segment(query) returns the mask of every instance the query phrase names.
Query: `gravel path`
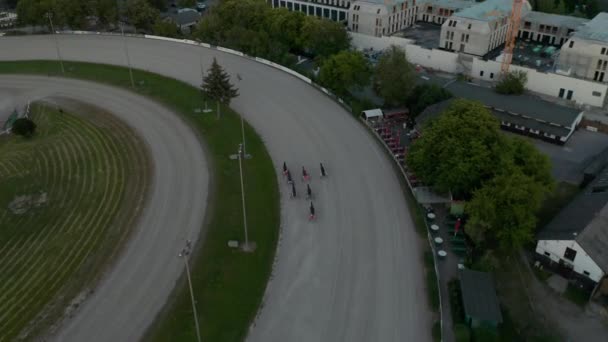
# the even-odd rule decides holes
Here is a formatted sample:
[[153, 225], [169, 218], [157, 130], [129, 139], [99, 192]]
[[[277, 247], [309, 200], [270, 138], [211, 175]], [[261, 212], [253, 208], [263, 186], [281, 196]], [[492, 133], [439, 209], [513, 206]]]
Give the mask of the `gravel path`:
[[[240, 74], [241, 82], [234, 77], [241, 94], [231, 106], [246, 117], [262, 137], [278, 170], [284, 161], [292, 168], [300, 194], [305, 190], [298, 174], [302, 164], [312, 171], [312, 184], [318, 217], [315, 222], [307, 222], [308, 203], [301, 199], [291, 200], [281, 178], [282, 236], [273, 278], [269, 285], [262, 309], [248, 338], [254, 341], [430, 341], [430, 316], [424, 291], [422, 262], [418, 241], [397, 176], [384, 152], [368, 132], [340, 107], [320, 92], [291, 76], [253, 61], [213, 50], [167, 42], [130, 38], [127, 42], [134, 67], [159, 73], [196, 85], [200, 85], [200, 62], [207, 69], [213, 57], [233, 75]], [[102, 341], [96, 331], [115, 330], [114, 341], [129, 341], [131, 336], [141, 336], [140, 326], [111, 325], [112, 317], [120, 312], [135, 318], [153, 317], [157, 311], [144, 310], [135, 303], [125, 300], [119, 307], [101, 300], [95, 310], [101, 314], [87, 315], [86, 309], [65, 331], [86, 333], [89, 341]], [[60, 36], [61, 52], [65, 59], [124, 65], [125, 57], [121, 38], [100, 36]], [[34, 56], [41, 59], [56, 58], [51, 37], [34, 36], [17, 38], [1, 38], [2, 51], [0, 60], [30, 59]], [[153, 286], [146, 286], [144, 282], [155, 283], [154, 275], [144, 279], [123, 279], [118, 283], [107, 284], [109, 295], [143, 293], [150, 298], [159, 296]], [[157, 269], [170, 273], [182, 271], [182, 267], [159, 262]], [[329, 177], [323, 180], [318, 179], [318, 164], [321, 160], [326, 165]], [[249, 234], [255, 240], [255, 231]]]

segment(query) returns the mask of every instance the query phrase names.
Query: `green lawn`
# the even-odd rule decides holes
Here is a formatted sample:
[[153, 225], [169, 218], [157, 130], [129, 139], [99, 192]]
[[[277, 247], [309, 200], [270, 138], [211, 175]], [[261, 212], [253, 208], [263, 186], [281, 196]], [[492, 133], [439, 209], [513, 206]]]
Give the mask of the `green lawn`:
[[[44, 105], [34, 104], [31, 109], [31, 117], [38, 127], [36, 134], [28, 139], [12, 135], [0, 136], [0, 341], [13, 340], [25, 332], [32, 337], [58, 317], [70, 300], [94, 278], [126, 237], [139, 210], [138, 205], [144, 198], [149, 176], [146, 166], [148, 161], [144, 147], [129, 128], [107, 115], [89, 112], [86, 119]], [[39, 201], [39, 205], [28, 204], [26, 200]], [[36, 325], [27, 325], [35, 319]]]
[[[222, 108], [222, 119], [217, 121], [214, 113], [204, 115], [195, 113], [195, 109], [204, 108], [204, 100], [199, 90], [183, 82], [139, 70], [133, 70], [137, 86], [135, 91], [158, 101], [178, 113], [197, 130], [205, 147], [211, 165], [212, 185], [206, 219], [203, 229], [205, 241], [194, 253], [192, 269], [193, 283], [202, 335], [205, 341], [240, 341], [245, 337], [248, 327], [260, 304], [270, 274], [278, 237], [279, 223], [279, 198], [275, 170], [270, 158], [260, 138], [249, 125], [245, 129], [248, 152], [255, 157], [244, 162], [244, 175], [247, 199], [249, 238], [257, 243], [257, 250], [251, 254], [246, 254], [227, 248], [227, 240], [243, 238], [243, 231], [238, 163], [229, 159], [229, 155], [236, 152], [240, 139], [240, 121], [238, 115], [228, 108]], [[168, 306], [160, 316], [158, 323], [149, 333], [146, 340], [163, 341], [192, 341], [196, 339], [189, 295], [183, 279]], [[127, 69], [113, 66], [83, 63], [66, 62], [66, 76], [131, 88]], [[57, 75], [59, 71], [58, 63], [50, 61], [0, 63], [0, 73]], [[209, 108], [215, 108], [215, 103], [210, 103]]]

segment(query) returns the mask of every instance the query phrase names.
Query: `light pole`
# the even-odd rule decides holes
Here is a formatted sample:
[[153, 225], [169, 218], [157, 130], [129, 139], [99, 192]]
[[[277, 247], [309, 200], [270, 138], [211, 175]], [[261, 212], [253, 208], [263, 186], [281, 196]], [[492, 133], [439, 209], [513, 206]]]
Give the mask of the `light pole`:
[[197, 337], [197, 342], [201, 342], [200, 328], [199, 325], [197, 312], [195, 302], [191, 278], [187, 256], [189, 256], [191, 249], [191, 241], [187, 239], [186, 245], [179, 254], [178, 256], [184, 260], [187, 276], [191, 298], [192, 305], [196, 331]]
[[242, 202], [243, 218], [244, 224], [245, 242], [243, 246], [243, 250], [247, 252], [253, 251], [253, 247], [249, 243], [248, 235], [247, 218], [246, 212], [245, 195], [243, 176], [242, 163], [242, 159], [244, 155], [243, 144], [239, 144], [238, 156], [240, 175]]
[[49, 20], [49, 21], [51, 28], [52, 34], [54, 38], [57, 56], [58, 59], [61, 67], [62, 74], [65, 74], [65, 71], [64, 66], [60, 52], [58, 41], [53, 25], [52, 20], [52, 13], [48, 11], [46, 15]]
[[129, 72], [131, 84], [132, 88], [135, 88], [134, 78], [133, 75], [132, 70], [128, 48], [125, 35], [124, 34], [124, 30], [123, 23], [120, 17], [121, 17], [120, 6], [118, 1], [116, 2], [117, 6], [117, 18], [120, 26], [121, 32], [122, 38], [123, 36], [123, 44], [127, 61]]

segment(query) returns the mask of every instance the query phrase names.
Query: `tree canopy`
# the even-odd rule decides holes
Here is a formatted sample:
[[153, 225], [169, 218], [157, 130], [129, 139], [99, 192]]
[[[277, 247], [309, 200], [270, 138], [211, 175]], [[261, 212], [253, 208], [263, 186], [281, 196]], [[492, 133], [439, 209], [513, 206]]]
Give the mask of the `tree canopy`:
[[138, 29], [151, 30], [154, 24], [159, 16], [159, 12], [155, 7], [151, 6], [149, 0], [127, 0], [125, 12], [127, 19], [131, 25], [135, 26]]
[[27, 138], [31, 137], [35, 132], [36, 128], [36, 124], [31, 120], [27, 118], [19, 118], [13, 122], [11, 129], [11, 132], [17, 135], [19, 135], [23, 136]]
[[302, 24], [300, 40], [301, 46], [306, 52], [318, 57], [324, 58], [349, 48], [350, 44], [350, 37], [342, 24], [325, 19], [318, 18], [313, 16], [306, 16]]
[[402, 48], [392, 45], [379, 59], [375, 69], [373, 82], [376, 93], [385, 101], [385, 105], [394, 106], [405, 105], [415, 85], [414, 72], [413, 68], [407, 60], [405, 51]]
[[520, 169], [513, 167], [498, 175], [482, 187], [474, 192], [473, 197], [465, 206], [465, 210], [469, 216], [466, 226], [466, 232], [479, 247], [495, 249], [505, 252], [516, 250], [532, 239], [537, 220], [536, 213], [547, 193], [548, 188], [540, 184], [531, 177], [525, 175]]
[[456, 198], [469, 198], [473, 191], [481, 186], [483, 182], [493, 177], [504, 156], [503, 150], [504, 138], [499, 131], [499, 122], [480, 102], [459, 99], [454, 101], [441, 115], [422, 131], [422, 135], [411, 147], [408, 157], [408, 165], [424, 183], [432, 185], [441, 192], [451, 191]]
[[209, 43], [229, 47], [243, 52], [249, 55], [261, 57], [283, 64], [288, 64], [291, 60], [288, 56], [289, 52], [301, 53], [305, 51], [312, 54], [324, 57], [348, 48], [350, 43], [348, 34], [342, 25], [313, 17], [307, 17], [303, 13], [284, 9], [272, 9], [264, 0], [225, 0], [218, 4], [213, 11], [204, 17], [194, 34], [197, 38]]
[[481, 103], [467, 100], [454, 100], [445, 111], [423, 128], [421, 137], [412, 145], [408, 157], [408, 165], [423, 182], [441, 191], [452, 191], [455, 198], [468, 200], [464, 210], [468, 218], [465, 231], [479, 247], [508, 253], [520, 247], [531, 239], [536, 225], [536, 214], [546, 196], [554, 186], [549, 159], [543, 155], [529, 142], [518, 137], [510, 138], [501, 133], [498, 121]]
[[347, 95], [348, 90], [360, 88], [368, 85], [371, 75], [371, 68], [369, 62], [360, 52], [348, 51], [343, 51], [331, 56], [324, 61], [321, 67], [319, 77], [319, 83], [330, 89], [338, 95], [342, 96]]
[[431, 105], [451, 98], [452, 94], [444, 88], [435, 84], [423, 84], [415, 86], [407, 100], [407, 104], [411, 115], [415, 116], [421, 113], [426, 108]]
[[497, 84], [495, 89], [497, 93], [508, 95], [516, 95], [523, 94], [525, 90], [525, 86], [527, 82], [527, 73], [520, 70], [510, 72], [504, 76], [502, 78]]

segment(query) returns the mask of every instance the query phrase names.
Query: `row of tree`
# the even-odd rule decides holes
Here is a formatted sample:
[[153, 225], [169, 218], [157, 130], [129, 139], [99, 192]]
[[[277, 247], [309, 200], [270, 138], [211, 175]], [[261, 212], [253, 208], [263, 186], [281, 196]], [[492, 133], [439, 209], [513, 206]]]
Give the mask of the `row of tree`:
[[507, 252], [515, 250], [531, 240], [536, 226], [536, 213], [545, 197], [552, 191], [553, 185], [550, 163], [547, 157], [538, 152], [532, 144], [520, 138], [509, 137], [501, 133], [499, 121], [479, 102], [465, 100], [454, 100], [448, 108], [436, 119], [430, 122], [424, 129], [422, 135], [411, 147], [408, 157], [408, 165], [422, 181], [443, 192], [451, 192], [455, 198], [467, 201], [465, 211], [468, 216], [466, 232], [480, 249]]
[[203, 41], [235, 49], [247, 54], [264, 58], [289, 66], [293, 64], [294, 58], [291, 53], [307, 54], [322, 59], [350, 47], [350, 39], [343, 25], [338, 23], [297, 12], [291, 12], [286, 9], [273, 9], [263, 0], [224, 0], [210, 13], [204, 18], [193, 35]]
[[349, 98], [351, 92], [365, 87], [371, 84], [376, 94], [382, 98], [386, 107], [408, 107], [413, 115], [417, 115], [428, 106], [452, 97], [448, 91], [436, 85], [427, 84], [421, 85], [416, 85], [416, 77], [413, 67], [407, 60], [406, 53], [402, 48], [395, 46], [390, 46], [379, 59], [377, 64], [374, 68], [369, 61], [361, 52], [346, 50], [331, 56], [322, 62], [318, 79], [320, 84], [330, 89], [339, 96]]
[[137, 29], [173, 37], [178, 33], [175, 25], [161, 20], [160, 11], [165, 9], [163, 0], [19, 0], [16, 7], [19, 21], [23, 25], [49, 26], [48, 14], [52, 15], [53, 24], [57, 28], [68, 27], [72, 29], [84, 29], [89, 26], [88, 19], [93, 18], [100, 25], [106, 27], [116, 27], [119, 18], [125, 21]]
[[595, 17], [600, 11], [598, 0], [534, 0], [534, 9], [541, 12], [565, 15], [570, 15], [589, 18]]

